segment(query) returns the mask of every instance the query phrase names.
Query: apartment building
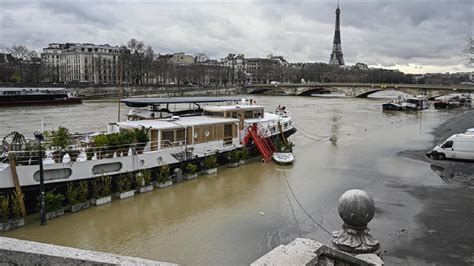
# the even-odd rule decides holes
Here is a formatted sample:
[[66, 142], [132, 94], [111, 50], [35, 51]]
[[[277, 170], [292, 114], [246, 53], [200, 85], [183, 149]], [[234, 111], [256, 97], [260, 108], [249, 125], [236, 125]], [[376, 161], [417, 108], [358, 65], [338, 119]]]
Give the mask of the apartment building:
[[58, 77], [60, 82], [73, 83], [111, 84], [118, 84], [120, 81], [121, 70], [119, 68], [120, 55], [127, 51], [117, 46], [111, 46], [107, 44], [103, 45], [99, 45], [88, 43], [67, 43], [63, 44], [57, 43], [52, 43], [46, 48], [44, 48], [41, 57], [44, 63], [57, 69]]

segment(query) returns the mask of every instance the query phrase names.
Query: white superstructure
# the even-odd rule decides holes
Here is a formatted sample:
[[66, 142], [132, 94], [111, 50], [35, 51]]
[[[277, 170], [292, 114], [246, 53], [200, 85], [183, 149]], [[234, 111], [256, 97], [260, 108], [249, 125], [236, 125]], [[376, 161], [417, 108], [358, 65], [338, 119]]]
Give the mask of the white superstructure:
[[[72, 147], [66, 152], [48, 151], [43, 159], [45, 183], [58, 183], [93, 178], [103, 175], [113, 175], [175, 164], [193, 159], [198, 159], [210, 155], [229, 151], [242, 147], [242, 140], [247, 136], [249, 128], [256, 125], [260, 136], [266, 138], [282, 135], [289, 136], [296, 131], [289, 115], [284, 109], [280, 109], [275, 113], [264, 112], [264, 107], [256, 104], [251, 104], [244, 101], [237, 104], [207, 105], [197, 110], [203, 111], [199, 114], [193, 112], [191, 116], [175, 116], [158, 119], [151, 117], [148, 112], [134, 112], [133, 119], [109, 125], [109, 132], [92, 134], [86, 137], [84, 141]], [[19, 178], [20, 186], [34, 186], [39, 185], [39, 166], [35, 161], [35, 153], [25, 152], [20, 152], [23, 159], [17, 162], [16, 171]], [[99, 135], [132, 132], [138, 129], [149, 131], [149, 141], [145, 143], [137, 143], [121, 145], [107, 146], [99, 145], [97, 140]], [[168, 104], [197, 102], [204, 103], [206, 99], [200, 98], [185, 99], [181, 98], [170, 98], [170, 99], [127, 101], [131, 105], [135, 104], [140, 107], [153, 106], [167, 102]], [[7, 157], [3, 157], [3, 162], [0, 158], [0, 189], [14, 187], [12, 171]], [[218, 102], [218, 99], [210, 99], [206, 101]], [[78, 153], [73, 157], [72, 150]]]

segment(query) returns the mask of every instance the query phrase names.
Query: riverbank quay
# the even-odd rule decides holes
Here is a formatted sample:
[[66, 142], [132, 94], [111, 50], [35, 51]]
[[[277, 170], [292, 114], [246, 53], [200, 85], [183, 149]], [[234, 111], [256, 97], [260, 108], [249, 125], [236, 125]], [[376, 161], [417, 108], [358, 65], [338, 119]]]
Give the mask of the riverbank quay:
[[[117, 98], [124, 98], [136, 96], [161, 97], [207, 96], [213, 96], [236, 95], [244, 93], [245, 91], [243, 87], [238, 85], [210, 85], [206, 86], [188, 85], [115, 85], [91, 85], [59, 84], [45, 87], [51, 88], [66, 88], [69, 92], [73, 92], [84, 100], [110, 99]], [[46, 86], [39, 85], [30, 85], [23, 87], [34, 88], [41, 88]], [[11, 88], [21, 88], [21, 86], [15, 86]], [[11, 86], [5, 86], [5, 88], [9, 88]]]
[[[235, 168], [224, 167], [215, 174], [202, 176], [164, 189], [155, 189], [151, 192], [70, 214], [48, 221], [48, 226], [40, 226], [39, 218], [28, 220], [24, 228], [0, 234], [3, 236], [162, 261], [168, 261], [189, 265], [234, 265], [249, 264], [280, 245], [286, 245], [298, 237], [316, 240], [330, 247], [331, 243], [329, 235], [316, 226], [299, 207], [288, 187], [288, 182], [300, 203], [314, 219], [330, 232], [341, 229], [341, 221], [337, 212], [337, 200], [346, 189], [359, 188], [368, 192], [375, 201], [376, 211], [370, 230], [383, 246], [383, 257], [386, 264], [416, 265], [416, 258], [394, 255], [393, 251], [408, 243], [420, 229], [416, 217], [423, 209], [423, 203], [406, 191], [413, 186], [439, 186], [445, 184], [433, 171], [428, 163], [396, 155], [402, 150], [420, 150], [430, 146], [433, 138], [430, 132], [456, 112], [430, 109], [419, 112], [382, 112], [381, 107], [384, 100], [374, 99], [258, 96], [257, 101], [269, 109], [283, 103], [291, 112], [299, 131], [289, 139], [295, 143], [294, 154], [296, 159], [294, 166], [280, 166], [273, 164], [251, 163]], [[8, 133], [15, 129], [30, 135], [44, 115], [44, 122], [53, 121], [76, 131], [102, 130], [107, 121], [117, 120], [117, 103], [112, 100], [85, 101], [83, 105], [42, 108], [40, 113], [37, 108], [5, 109], [0, 121], [6, 128], [1, 129]], [[425, 256], [437, 255], [428, 250]], [[121, 114], [127, 114], [125, 107]], [[45, 128], [53, 127], [48, 123]]]
[[74, 92], [86, 100], [91, 99], [124, 98], [143, 95], [150, 97], [167, 97], [212, 96], [237, 95], [242, 93], [242, 88], [239, 86], [127, 86], [122, 87], [116, 86], [97, 87], [93, 86], [89, 87], [71, 87], [70, 90]]
[[449, 265], [472, 265], [474, 261], [474, 236], [472, 226], [474, 222], [473, 208], [474, 200], [474, 162], [449, 160], [435, 160], [426, 155], [432, 148], [454, 134], [465, 132], [466, 129], [474, 127], [474, 110], [460, 112], [435, 128], [432, 133], [434, 137], [432, 144], [424, 149], [400, 152], [399, 156], [406, 157], [428, 163], [433, 171], [445, 182], [443, 186], [416, 186], [403, 188], [408, 193], [419, 200], [423, 205], [422, 211], [416, 215], [416, 220], [419, 227], [417, 234], [413, 236], [411, 240], [392, 251], [393, 255], [400, 257], [406, 257], [419, 263]]
[[155, 261], [100, 252], [86, 250], [30, 241], [14, 239], [5, 237], [0, 237], [0, 264], [15, 265], [68, 265], [72, 264], [91, 265], [143, 265], [168, 266], [179, 265], [171, 263]]

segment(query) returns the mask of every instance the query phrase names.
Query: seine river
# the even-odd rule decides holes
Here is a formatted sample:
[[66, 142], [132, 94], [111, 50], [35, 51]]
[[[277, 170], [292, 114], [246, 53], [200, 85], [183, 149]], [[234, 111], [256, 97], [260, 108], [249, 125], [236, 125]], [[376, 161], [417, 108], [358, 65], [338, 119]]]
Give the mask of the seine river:
[[[303, 206], [314, 219], [329, 231], [340, 230], [342, 222], [337, 213], [338, 198], [344, 191], [354, 188], [364, 189], [373, 197], [376, 205], [376, 216], [369, 225], [374, 236], [380, 240], [386, 252], [384, 258], [390, 260], [390, 251], [407, 240], [410, 234], [416, 233], [417, 227], [415, 216], [422, 208], [421, 203], [404, 191], [404, 187], [420, 185], [441, 185], [442, 181], [430, 168], [429, 164], [397, 156], [398, 151], [420, 149], [431, 145], [432, 137], [429, 131], [451, 115], [431, 109], [418, 113], [382, 112], [381, 105], [384, 101], [379, 99], [329, 98], [309, 97], [251, 96], [270, 111], [282, 103], [290, 111], [299, 130], [291, 139], [295, 144], [295, 165], [287, 167], [256, 162], [235, 168], [221, 167], [216, 175], [202, 176], [197, 179], [123, 200], [115, 200], [110, 204], [71, 214], [49, 221], [47, 226], [39, 226], [38, 215], [29, 217], [27, 227], [0, 235], [17, 238], [190, 265], [237, 265], [250, 263], [278, 245], [287, 243], [298, 237], [308, 237], [330, 245], [330, 236], [314, 224], [299, 207], [289, 190], [288, 183]], [[44, 130], [64, 126], [75, 132], [105, 130], [106, 124], [117, 120], [117, 101], [85, 101], [82, 105], [46, 107], [28, 107], [0, 109], [0, 136], [15, 130], [28, 136], [44, 122]], [[122, 117], [128, 111], [122, 106]]]

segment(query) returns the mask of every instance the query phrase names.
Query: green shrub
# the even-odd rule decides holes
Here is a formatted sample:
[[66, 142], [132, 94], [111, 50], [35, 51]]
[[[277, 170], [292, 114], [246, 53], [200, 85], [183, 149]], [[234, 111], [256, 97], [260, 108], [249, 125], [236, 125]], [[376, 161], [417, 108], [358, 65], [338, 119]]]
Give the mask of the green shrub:
[[8, 195], [1, 195], [0, 198], [0, 221], [4, 222], [8, 220], [10, 216], [10, 196]]
[[168, 165], [164, 165], [160, 167], [158, 181], [159, 183], [163, 183], [169, 181], [170, 179], [169, 180], [170, 173], [170, 169]]
[[197, 167], [198, 169], [197, 165], [190, 163], [188, 163], [185, 168], [185, 173], [191, 175], [196, 173], [197, 171]]
[[144, 144], [148, 142], [150, 137], [149, 129], [144, 127], [142, 127], [139, 129], [135, 128], [133, 133], [134, 135], [135, 141], [138, 143]]
[[140, 187], [150, 185], [151, 181], [151, 171], [146, 169], [139, 172], [135, 175], [135, 183], [137, 187]]
[[71, 136], [68, 129], [64, 127], [59, 127], [57, 131], [53, 131], [51, 134], [52, 138], [52, 145], [59, 148], [64, 149], [68, 147], [71, 143]]
[[135, 174], [135, 183], [137, 188], [140, 187], [144, 186], [145, 184], [145, 180], [143, 174], [143, 172], [139, 172]]
[[94, 198], [97, 198], [109, 196], [111, 194], [112, 180], [110, 176], [103, 175], [103, 176], [95, 178], [92, 182], [93, 194]]
[[[20, 197], [16, 191], [14, 191], [11, 195], [11, 212], [14, 219], [21, 217], [21, 216]], [[22, 193], [22, 198], [24, 197]]]
[[78, 187], [78, 198], [79, 202], [86, 202], [89, 198], [89, 188], [88, 181], [85, 180], [81, 182], [80, 183]]
[[103, 147], [108, 146], [108, 140], [106, 135], [99, 135], [95, 137], [94, 138], [94, 145], [97, 147]]
[[[46, 212], [50, 212], [58, 210], [62, 207], [62, 203], [65, 199], [65, 197], [60, 193], [55, 194], [55, 189], [52, 190], [45, 193], [45, 210]], [[38, 195], [37, 201], [38, 199], [37, 207], [40, 208], [40, 198]]]
[[85, 202], [88, 200], [88, 185], [87, 181], [82, 181], [81, 183], [77, 185], [73, 185], [73, 183], [68, 183], [67, 188], [67, 194], [66, 194], [68, 201], [70, 205], [74, 205]]
[[71, 182], [67, 184], [67, 191], [66, 196], [68, 201], [70, 205], [75, 205], [79, 203], [80, 203], [78, 199], [78, 190], [79, 190], [77, 186], [73, 186], [75, 185]]
[[120, 174], [116, 179], [117, 189], [118, 187], [119, 192], [123, 192], [130, 191], [131, 189], [132, 183], [132, 179], [130, 174]]
[[240, 151], [237, 149], [232, 150], [229, 154], [229, 158], [231, 163], [235, 163], [239, 162], [240, 158], [241, 158]]
[[149, 170], [144, 170], [141, 172], [144, 180], [145, 185], [149, 185], [151, 183], [152, 175], [151, 171]]
[[211, 169], [216, 167], [217, 165], [217, 155], [214, 154], [209, 156], [205, 158], [204, 157], [203, 163], [205, 168], [207, 169]]
[[241, 148], [240, 153], [240, 159], [245, 160], [249, 158], [249, 152], [247, 147], [245, 146]]
[[119, 137], [118, 135], [118, 140], [119, 144], [123, 145], [130, 144], [134, 143], [135, 141], [135, 136], [133, 132], [129, 131], [123, 131], [125, 132], [120, 132]]

